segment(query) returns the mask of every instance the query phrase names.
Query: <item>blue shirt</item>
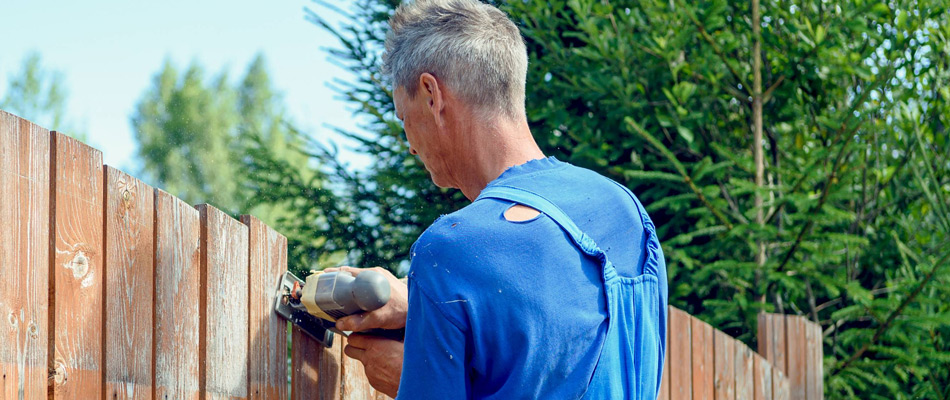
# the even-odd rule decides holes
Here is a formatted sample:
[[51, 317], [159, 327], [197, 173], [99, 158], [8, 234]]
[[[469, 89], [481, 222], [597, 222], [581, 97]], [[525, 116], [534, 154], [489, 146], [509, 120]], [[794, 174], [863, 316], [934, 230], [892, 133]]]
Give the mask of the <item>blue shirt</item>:
[[[599, 262], [582, 253], [560, 227], [544, 215], [525, 222], [508, 222], [502, 214], [514, 203], [485, 198], [434, 222], [413, 245], [409, 284], [409, 305], [402, 377], [398, 398], [412, 399], [421, 398], [576, 398], [584, 394], [593, 372], [607, 332], [607, 312]], [[597, 173], [549, 158], [510, 168], [490, 184], [522, 187], [544, 196], [556, 204], [607, 253], [621, 276], [639, 276], [643, 271], [646, 244], [639, 206], [622, 188]], [[667, 298], [665, 268], [661, 268], [659, 302], [665, 320]]]

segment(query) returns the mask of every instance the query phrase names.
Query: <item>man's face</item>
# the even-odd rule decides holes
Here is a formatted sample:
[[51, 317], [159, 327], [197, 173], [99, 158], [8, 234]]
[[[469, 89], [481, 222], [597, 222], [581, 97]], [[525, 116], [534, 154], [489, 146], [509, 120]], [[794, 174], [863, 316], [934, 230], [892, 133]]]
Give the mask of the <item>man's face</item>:
[[420, 86], [414, 99], [410, 99], [405, 88], [399, 85], [393, 92], [394, 100], [397, 116], [403, 123], [411, 154], [418, 156], [423, 163], [434, 183], [440, 187], [457, 187], [449, 178], [449, 172], [447, 160], [450, 156], [451, 147], [448, 142], [446, 132], [441, 132], [435, 122], [430, 105], [431, 98]]

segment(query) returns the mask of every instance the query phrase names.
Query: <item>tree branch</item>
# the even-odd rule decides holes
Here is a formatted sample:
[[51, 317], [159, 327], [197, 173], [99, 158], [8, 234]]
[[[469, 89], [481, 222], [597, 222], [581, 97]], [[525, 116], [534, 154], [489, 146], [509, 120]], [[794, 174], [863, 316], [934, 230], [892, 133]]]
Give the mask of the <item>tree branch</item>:
[[671, 162], [684, 181], [697, 196], [706, 208], [710, 210], [723, 225], [729, 230], [733, 230], [733, 225], [725, 216], [721, 211], [711, 204], [699, 188], [698, 188], [690, 177], [685, 168], [668, 148], [661, 143], [654, 137], [648, 133], [630, 117], [625, 117], [625, 121], [627, 125], [658, 150]]
[[876, 343], [893, 322], [903, 311], [921, 292], [924, 288], [934, 277], [938, 271], [950, 257], [950, 252], [948, 252], [936, 262], [930, 272], [924, 278], [913, 292], [890, 314], [886, 320], [875, 332], [870, 341], [865, 343], [862, 347], [843, 363], [835, 368], [830, 374], [832, 376], [843, 370], [863, 355], [869, 349], [871, 345]]

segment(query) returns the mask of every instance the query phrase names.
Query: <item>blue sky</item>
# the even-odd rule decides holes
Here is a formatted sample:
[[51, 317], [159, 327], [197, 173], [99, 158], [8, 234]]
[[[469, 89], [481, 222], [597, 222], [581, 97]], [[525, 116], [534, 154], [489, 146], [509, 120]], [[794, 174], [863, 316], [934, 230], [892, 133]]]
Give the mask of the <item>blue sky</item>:
[[40, 52], [43, 68], [61, 71], [68, 94], [67, 119], [88, 133], [88, 143], [103, 151], [104, 162], [132, 173], [138, 172], [141, 164], [135, 155], [136, 147], [129, 120], [136, 105], [167, 57], [182, 70], [194, 60], [204, 66], [210, 78], [225, 69], [233, 81], [243, 75], [248, 64], [258, 52], [264, 53], [274, 86], [283, 94], [291, 119], [305, 131], [322, 140], [339, 140], [327, 125], [355, 129], [350, 106], [325, 85], [334, 78], [351, 79], [347, 72], [329, 62], [324, 47], [337, 47], [337, 41], [327, 33], [304, 19], [304, 7], [310, 7], [335, 24], [341, 18], [310, 1], [296, 0], [249, 1], [191, 1], [171, 0], [160, 2], [101, 0], [71, 1], [21, 0], [0, 0], [0, 36], [4, 43], [0, 55], [0, 98], [5, 91], [9, 75], [19, 72], [24, 57], [31, 51]]

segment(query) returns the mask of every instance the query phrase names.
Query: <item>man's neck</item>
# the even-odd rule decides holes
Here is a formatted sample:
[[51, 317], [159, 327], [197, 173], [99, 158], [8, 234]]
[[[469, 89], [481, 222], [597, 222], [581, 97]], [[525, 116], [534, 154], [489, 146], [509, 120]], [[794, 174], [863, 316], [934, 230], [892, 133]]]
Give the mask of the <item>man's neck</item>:
[[466, 134], [466, 146], [468, 155], [463, 175], [458, 177], [459, 188], [468, 199], [473, 201], [488, 184], [497, 178], [507, 169], [514, 166], [523, 164], [531, 160], [544, 158], [544, 155], [533, 138], [526, 120], [513, 121], [507, 118], [499, 118], [494, 121], [488, 122], [479, 121], [471, 124], [471, 129]]

